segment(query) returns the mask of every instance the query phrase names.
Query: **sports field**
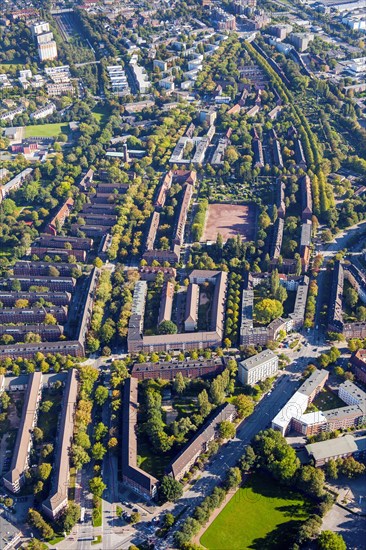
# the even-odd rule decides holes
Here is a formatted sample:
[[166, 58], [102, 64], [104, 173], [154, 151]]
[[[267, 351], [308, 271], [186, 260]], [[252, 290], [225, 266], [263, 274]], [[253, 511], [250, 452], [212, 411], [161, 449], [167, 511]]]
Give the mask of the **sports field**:
[[214, 203], [208, 205], [207, 219], [203, 236], [201, 240], [204, 242], [211, 241], [216, 241], [219, 232], [223, 238], [224, 243], [230, 238], [235, 237], [239, 234], [243, 241], [250, 241], [255, 239], [255, 227], [256, 211], [255, 206], [249, 205], [242, 205]]
[[67, 124], [63, 123], [51, 123], [47, 124], [35, 125], [25, 126], [25, 138], [32, 137], [57, 137], [61, 133], [68, 134], [69, 128]]
[[302, 496], [286, 488], [280, 486], [271, 478], [258, 474], [249, 478], [245, 486], [237, 492], [201, 537], [200, 543], [209, 550], [234, 550], [255, 549], [259, 550], [268, 549], [286, 548], [286, 534], [299, 523], [307, 519], [310, 511], [309, 505]]

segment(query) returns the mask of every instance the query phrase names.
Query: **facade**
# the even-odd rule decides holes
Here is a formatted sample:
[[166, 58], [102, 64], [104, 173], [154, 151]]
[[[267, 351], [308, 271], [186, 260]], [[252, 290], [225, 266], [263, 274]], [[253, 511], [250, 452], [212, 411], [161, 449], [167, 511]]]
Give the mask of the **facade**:
[[139, 380], [152, 379], [174, 380], [179, 372], [185, 377], [190, 379], [215, 376], [224, 370], [224, 365], [221, 358], [216, 358], [207, 360], [205, 359], [178, 361], [151, 363], [135, 363], [132, 368], [131, 375]]
[[266, 378], [274, 376], [278, 371], [278, 357], [272, 351], [268, 349], [241, 362], [239, 364], [238, 376], [241, 383], [244, 384], [253, 386], [258, 382], [266, 379]]
[[69, 370], [64, 392], [62, 405], [61, 420], [59, 429], [52, 475], [52, 488], [49, 496], [42, 504], [42, 510], [50, 519], [55, 520], [67, 506], [68, 502], [68, 494], [70, 467], [70, 453], [74, 430], [75, 411], [78, 393], [78, 386], [77, 373], [76, 369]]
[[53, 40], [49, 40], [49, 41], [38, 44], [38, 54], [41, 62], [45, 62], [44, 61], [57, 59], [58, 54], [57, 51], [57, 46], [55, 41]]
[[30, 375], [27, 391], [24, 402], [20, 424], [18, 431], [12, 458], [10, 470], [3, 478], [4, 486], [13, 493], [19, 492], [25, 481], [25, 473], [29, 467], [29, 457], [33, 441], [32, 438], [32, 431], [37, 422], [39, 403], [41, 399], [42, 387], [42, 372], [35, 372]]
[[122, 460], [121, 464], [122, 474], [122, 481], [138, 493], [149, 498], [153, 498], [157, 495], [158, 480], [137, 466], [137, 437], [136, 433], [138, 409], [139, 408], [138, 397], [138, 380], [134, 377], [126, 379], [124, 386], [122, 432]]
[[351, 362], [352, 364], [354, 373], [356, 378], [362, 383], [366, 384], [366, 349], [360, 349], [353, 354], [351, 358]]
[[231, 422], [235, 419], [236, 413], [235, 405], [230, 404], [223, 405], [215, 412], [213, 417], [205, 423], [201, 429], [197, 432], [190, 442], [186, 445], [169, 466], [168, 473], [176, 480], [180, 481], [191, 468], [202, 453], [206, 451], [210, 442], [217, 438], [219, 425], [223, 421], [229, 421]]

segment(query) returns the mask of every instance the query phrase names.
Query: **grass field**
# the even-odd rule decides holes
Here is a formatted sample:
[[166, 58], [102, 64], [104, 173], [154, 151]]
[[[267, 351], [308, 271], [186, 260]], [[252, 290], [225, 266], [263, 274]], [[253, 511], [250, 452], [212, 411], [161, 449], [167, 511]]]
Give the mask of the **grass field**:
[[301, 522], [308, 518], [310, 511], [310, 506], [300, 495], [286, 488], [278, 486], [274, 480], [263, 475], [258, 474], [249, 478], [245, 486], [238, 491], [208, 528], [201, 538], [200, 543], [209, 550], [222, 550], [227, 549], [236, 550], [253, 549], [262, 550], [266, 549], [270, 550], [286, 548], [286, 535]]
[[107, 122], [107, 118], [110, 113], [108, 109], [106, 107], [98, 106], [93, 109], [92, 114], [99, 124], [104, 124]]
[[166, 453], [162, 455], [159, 455], [153, 452], [148, 442], [139, 439], [138, 444], [138, 454], [141, 458], [140, 467], [145, 471], [154, 476], [159, 477], [163, 476], [166, 468], [170, 462], [172, 458], [171, 453]]
[[319, 410], [324, 411], [342, 407], [346, 405], [336, 394], [326, 388], [317, 395], [313, 402], [313, 403]]
[[25, 138], [34, 137], [57, 137], [61, 133], [68, 134], [69, 128], [67, 124], [63, 123], [48, 123], [50, 124], [35, 125], [25, 126]]

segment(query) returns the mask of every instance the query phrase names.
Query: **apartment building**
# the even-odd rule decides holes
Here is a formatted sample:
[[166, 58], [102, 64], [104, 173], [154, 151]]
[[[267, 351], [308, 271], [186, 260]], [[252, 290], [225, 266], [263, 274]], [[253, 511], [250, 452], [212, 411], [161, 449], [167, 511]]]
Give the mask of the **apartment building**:
[[15, 342], [22, 342], [27, 334], [38, 334], [44, 339], [48, 341], [58, 341], [63, 334], [63, 327], [60, 325], [48, 325], [39, 323], [32, 325], [33, 324], [25, 325], [0, 325], [0, 336], [7, 335], [12, 336]]
[[[41, 108], [31, 113], [30, 118], [34, 120], [39, 120], [51, 115], [55, 112], [56, 108], [56, 106], [54, 103], [50, 102]], [[49, 44], [43, 44], [40, 46], [49, 46]]]
[[141, 266], [139, 269], [140, 279], [147, 281], [155, 281], [158, 273], [163, 273], [165, 281], [172, 280], [176, 278], [176, 269], [171, 267], [151, 266]]
[[311, 189], [311, 181], [308, 175], [304, 175], [300, 181], [301, 198], [302, 210], [302, 221], [304, 224], [307, 220], [311, 220], [313, 212], [312, 196]]
[[254, 386], [257, 382], [265, 380], [266, 378], [274, 376], [278, 371], [278, 357], [269, 349], [261, 352], [239, 363], [238, 377], [241, 383], [247, 385]]
[[137, 435], [136, 431], [137, 425], [137, 418], [139, 406], [138, 399], [138, 379], [133, 377], [127, 379], [124, 384], [123, 393], [122, 430], [122, 455], [121, 459], [122, 481], [138, 493], [150, 498], [154, 498], [157, 493], [158, 483], [157, 479], [138, 467], [137, 462]]
[[64, 306], [57, 306], [59, 307], [25, 308], [0, 308], [0, 324], [13, 323], [25, 323], [23, 324], [32, 323], [40, 323], [44, 322], [46, 315], [50, 314], [60, 323], [65, 323], [67, 319], [67, 308]]
[[10, 307], [14, 306], [17, 300], [27, 300], [29, 303], [31, 305], [41, 300], [45, 300], [46, 302], [50, 302], [56, 306], [66, 306], [70, 303], [71, 299], [71, 294], [68, 292], [24, 292], [0, 291], [0, 302], [6, 307]]
[[171, 463], [167, 470], [169, 475], [178, 481], [182, 479], [186, 473], [190, 470], [202, 453], [206, 451], [211, 441], [218, 437], [218, 430], [219, 426], [222, 421], [228, 421], [233, 422], [236, 415], [236, 410], [234, 404], [224, 404], [215, 411], [213, 415], [194, 436]]
[[42, 504], [42, 510], [50, 519], [55, 520], [67, 506], [68, 502], [68, 494], [70, 467], [70, 452], [73, 438], [75, 414], [78, 392], [77, 369], [70, 369], [68, 375], [64, 390], [60, 422], [56, 444], [56, 449], [52, 475], [52, 487], [48, 498]]
[[50, 354], [59, 354], [64, 356], [69, 355], [75, 357], [83, 357], [85, 354], [85, 350], [83, 344], [77, 340], [64, 340], [57, 342], [48, 342], [24, 344], [12, 344], [0, 346], [0, 359], [11, 358], [11, 359], [24, 358], [24, 359], [33, 358], [37, 353], [41, 353], [45, 355]]
[[45, 232], [55, 236], [59, 230], [63, 226], [66, 219], [71, 213], [74, 201], [70, 196], [61, 207], [57, 213], [48, 225]]
[[30, 376], [23, 406], [21, 419], [13, 452], [10, 470], [3, 478], [4, 486], [13, 493], [19, 492], [25, 481], [25, 473], [29, 467], [29, 458], [32, 445], [32, 431], [36, 425], [38, 416], [38, 410], [42, 392], [42, 372], [33, 372]]
[[29, 180], [33, 170], [32, 168], [27, 168], [18, 174], [4, 185], [0, 189], [0, 202], [11, 192], [9, 191], [14, 191], [18, 189], [25, 181]]
[[[21, 290], [29, 290], [30, 287], [36, 286], [43, 287], [47, 287], [49, 291], [67, 291], [72, 292], [75, 286], [76, 282], [75, 278], [69, 277], [62, 277], [34, 276], [10, 276], [5, 280], [11, 285], [13, 281], [19, 281], [21, 286]], [[0, 284], [6, 281], [2, 280]]]
[[43, 233], [37, 238], [35, 242], [38, 246], [48, 248], [65, 248], [66, 244], [66, 248], [71, 245], [72, 250], [84, 250], [87, 252], [92, 248], [93, 244], [93, 240], [89, 238], [82, 237], [60, 236], [56, 236]]
[[206, 359], [202, 359], [179, 361], [175, 360], [164, 362], [153, 363], [149, 362], [145, 363], [135, 363], [132, 368], [131, 375], [139, 380], [152, 379], [174, 380], [179, 372], [186, 378], [190, 378], [190, 379], [211, 377], [220, 374], [224, 369], [224, 365], [221, 358]]
[[160, 305], [158, 319], [158, 326], [165, 321], [171, 320], [172, 309], [173, 305], [174, 293], [174, 284], [168, 281], [163, 284], [163, 286]]
[[351, 361], [356, 379], [365, 384], [366, 384], [366, 349], [361, 349], [352, 354]]
[[192, 332], [196, 330], [198, 321], [199, 293], [199, 285], [194, 283], [190, 283], [187, 290], [186, 303], [185, 317], [184, 324], [185, 332]]
[[13, 272], [14, 276], [21, 276], [38, 275], [45, 276], [49, 275], [51, 270], [56, 269], [63, 276], [71, 275], [72, 271], [78, 267], [77, 264], [72, 264], [64, 262], [48, 262], [34, 261], [18, 260], [15, 264], [13, 268]]

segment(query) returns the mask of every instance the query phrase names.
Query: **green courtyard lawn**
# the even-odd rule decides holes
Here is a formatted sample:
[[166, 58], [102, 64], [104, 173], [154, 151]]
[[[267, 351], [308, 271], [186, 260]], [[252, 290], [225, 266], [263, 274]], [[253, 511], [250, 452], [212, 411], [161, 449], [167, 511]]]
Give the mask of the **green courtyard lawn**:
[[338, 396], [338, 395], [327, 388], [324, 388], [316, 397], [312, 403], [318, 410], [323, 411], [335, 409], [340, 407], [347, 406]]
[[25, 127], [25, 138], [34, 137], [57, 137], [60, 133], [69, 134], [69, 128], [68, 124], [62, 123], [48, 123], [50, 124], [31, 125]]
[[174, 452], [169, 453], [159, 454], [153, 452], [150, 444], [145, 440], [141, 437], [138, 442], [138, 454], [140, 458], [140, 464], [141, 469], [158, 478], [163, 476], [166, 468], [172, 460]]
[[225, 548], [233, 550], [255, 549], [260, 550], [269, 549], [286, 548], [286, 539], [289, 533], [301, 523], [306, 520], [311, 512], [309, 503], [299, 494], [287, 488], [278, 485], [276, 481], [263, 474], [256, 474], [248, 478], [244, 487], [240, 488], [201, 537], [200, 543], [209, 550], [221, 550]]

